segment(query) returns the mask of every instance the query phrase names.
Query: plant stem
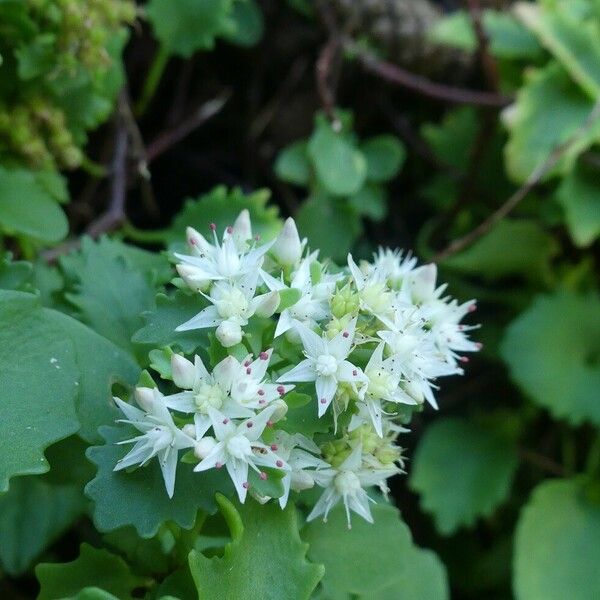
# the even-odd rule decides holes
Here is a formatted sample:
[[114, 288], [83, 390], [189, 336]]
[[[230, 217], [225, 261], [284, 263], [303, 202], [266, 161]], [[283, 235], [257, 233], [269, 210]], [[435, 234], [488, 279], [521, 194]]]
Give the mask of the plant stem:
[[593, 476], [597, 475], [600, 471], [600, 431], [597, 431], [593, 440], [590, 446], [587, 457], [585, 470], [588, 475]]
[[139, 99], [135, 106], [134, 113], [136, 117], [142, 116], [153, 98], [161, 79], [169, 59], [170, 55], [165, 46], [161, 45], [158, 50], [150, 67]]

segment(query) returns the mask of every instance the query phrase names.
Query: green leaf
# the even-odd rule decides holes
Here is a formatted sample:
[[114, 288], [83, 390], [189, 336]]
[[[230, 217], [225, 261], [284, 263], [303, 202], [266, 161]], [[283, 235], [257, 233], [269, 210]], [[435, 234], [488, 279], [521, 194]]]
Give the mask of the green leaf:
[[146, 9], [146, 13], [158, 40], [165, 46], [169, 53], [188, 58], [195, 52], [199, 50], [213, 49], [216, 37], [226, 35], [234, 35], [236, 31], [236, 23], [233, 17], [233, 0], [164, 0], [149, 0]]
[[30, 262], [22, 261], [12, 261], [9, 253], [0, 259], [0, 289], [15, 290], [23, 288], [31, 278], [33, 273], [33, 268]]
[[120, 600], [116, 596], [99, 588], [94, 586], [84, 588], [75, 594], [64, 600]]
[[304, 186], [308, 186], [311, 174], [311, 166], [307, 154], [307, 142], [303, 140], [294, 143], [282, 150], [277, 157], [274, 168], [276, 175], [282, 180], [295, 185]]
[[[35, 573], [41, 587], [37, 600], [54, 600], [71, 596], [82, 598], [78, 594], [82, 588], [98, 587], [122, 600], [132, 599], [132, 591], [143, 584], [143, 580], [133, 575], [123, 559], [103, 549], [97, 549], [85, 542], [81, 545], [79, 557], [70, 563], [43, 563], [36, 566]], [[96, 594], [82, 596], [86, 598], [102, 598], [106, 596]]]
[[552, 295], [537, 296], [530, 307], [512, 322], [506, 331], [501, 347], [501, 355], [509, 367], [511, 378], [536, 402], [549, 410], [557, 418], [563, 418], [576, 425], [586, 420], [600, 426], [600, 404], [597, 399], [597, 392], [600, 387], [600, 300], [596, 295], [581, 296], [565, 291], [560, 291]]
[[588, 247], [595, 241], [600, 233], [600, 184], [598, 180], [597, 171], [580, 166], [565, 176], [556, 192], [556, 198], [564, 210], [567, 228], [575, 244], [580, 247]]
[[149, 355], [150, 363], [150, 367], [158, 373], [159, 373], [162, 379], [168, 380], [172, 380], [172, 375], [171, 358], [174, 353], [167, 345], [167, 347], [150, 351]]
[[[505, 157], [507, 173], [516, 183], [523, 183], [549, 156], [556, 147], [570, 139], [583, 125], [593, 109], [593, 101], [574, 85], [568, 75], [558, 63], [552, 61], [545, 67], [532, 72], [518, 93], [516, 103], [512, 106], [505, 119], [505, 123], [509, 131], [509, 140], [505, 148]], [[588, 128], [564, 153], [563, 157], [545, 179], [554, 175], [567, 173], [572, 167], [577, 156], [591, 145], [600, 136], [600, 123]], [[551, 121], [552, 127], [547, 126]]]
[[8, 490], [8, 479], [16, 475], [37, 474], [48, 471], [48, 465], [42, 451], [49, 445], [74, 433], [80, 427], [75, 412], [75, 402], [79, 373], [75, 362], [73, 344], [40, 306], [37, 298], [30, 294], [1, 290], [0, 295], [0, 402], [4, 416], [0, 420], [0, 491]]
[[206, 330], [196, 330], [181, 332], [175, 332], [176, 327], [187, 321], [197, 314], [206, 306], [206, 302], [198, 295], [190, 295], [178, 290], [172, 295], [158, 294], [156, 298], [156, 308], [152, 311], [146, 312], [142, 316], [146, 324], [133, 335], [132, 342], [140, 344], [147, 344], [161, 347], [168, 346], [179, 347], [186, 355], [192, 352], [200, 346], [209, 347]]
[[562, 600], [566, 598], [573, 600], [586, 600], [598, 597], [600, 590], [600, 572], [597, 567], [600, 561], [600, 503], [590, 498], [583, 479], [545, 481], [534, 490], [531, 499], [522, 511], [516, 531], [513, 586], [516, 597], [523, 600]]
[[12, 482], [9, 491], [0, 496], [0, 531], [2, 531], [2, 542], [0, 546], [0, 565], [10, 576], [17, 576], [25, 572], [39, 554], [54, 541], [60, 537], [85, 510], [86, 504], [78, 485], [54, 485], [39, 477], [19, 477]]
[[400, 140], [396, 137], [392, 135], [387, 134], [377, 136], [366, 140], [361, 146], [361, 150], [367, 162], [367, 179], [377, 183], [385, 182], [395, 177], [402, 166], [406, 158], [406, 149]]
[[325, 574], [322, 580], [322, 596], [328, 600], [349, 600], [353, 598], [365, 600], [435, 600], [448, 598], [449, 594], [444, 567], [433, 552], [416, 547], [413, 543], [408, 527], [400, 520], [398, 510], [392, 506], [377, 504], [372, 509], [374, 524], [369, 523], [359, 518], [352, 519], [352, 529], [348, 529], [343, 507], [339, 506], [332, 510], [326, 523], [319, 520], [306, 525], [302, 531], [302, 538], [309, 543], [308, 556], [310, 560], [325, 564]]
[[155, 291], [146, 278], [138, 271], [127, 266], [124, 260], [118, 257], [114, 258], [105, 254], [99, 245], [89, 244], [82, 251], [80, 267], [77, 273], [78, 282], [75, 293], [66, 294], [67, 299], [78, 308], [81, 320], [97, 332], [129, 352], [134, 353], [134, 347], [130, 338], [143, 325], [142, 312], [153, 309]]
[[597, 19], [591, 18], [586, 19], [576, 18], [563, 3], [557, 2], [550, 5], [536, 5], [519, 3], [516, 8], [516, 14], [527, 27], [537, 36], [540, 41], [562, 65], [570, 75], [593, 100], [600, 95], [600, 24]]
[[291, 433], [300, 433], [312, 439], [314, 433], [324, 433], [328, 432], [332, 424], [332, 420], [329, 413], [320, 418], [314, 397], [294, 391], [292, 391], [283, 398], [289, 407], [285, 419], [277, 423], [278, 428]]
[[349, 134], [342, 131], [336, 132], [328, 120], [320, 120], [309, 140], [307, 148], [318, 178], [325, 190], [333, 196], [347, 196], [356, 193], [364, 184], [367, 174], [367, 163], [364, 155], [356, 146]]
[[[534, 35], [529, 32], [514, 16], [506, 12], [500, 12], [486, 9], [483, 14], [483, 23], [485, 31], [489, 39], [491, 53], [498, 58], [515, 59], [535, 59], [541, 55], [541, 49]], [[458, 10], [438, 20], [429, 31], [429, 37], [432, 41], [464, 50], [470, 52], [475, 52], [477, 48], [477, 41], [471, 19], [467, 12]]]
[[477, 518], [491, 515], [498, 505], [506, 500], [517, 465], [515, 441], [497, 428], [464, 419], [447, 418], [438, 420], [428, 427], [420, 441], [415, 457], [410, 480], [411, 487], [421, 495], [421, 504], [424, 510], [433, 514], [437, 528], [444, 535], [453, 534], [460, 526], [473, 526]]
[[15, 56], [17, 59], [19, 77], [24, 80], [29, 80], [38, 77], [51, 70], [56, 64], [56, 36], [50, 32], [36, 36], [29, 44], [23, 45], [15, 50]]
[[341, 261], [345, 263], [347, 254], [355, 241], [360, 235], [362, 231], [362, 225], [359, 215], [343, 200], [333, 198], [323, 195], [316, 195], [311, 197], [302, 204], [296, 215], [296, 221], [301, 235], [308, 238], [310, 247], [314, 249], [320, 248], [322, 256], [329, 256], [335, 261]]
[[89, 443], [99, 443], [101, 439], [97, 430], [100, 425], [112, 424], [119, 413], [113, 403], [111, 389], [114, 383], [132, 386], [137, 380], [140, 370], [137, 364], [131, 356], [108, 340], [74, 319], [59, 312], [46, 310], [48, 317], [71, 341], [74, 347], [74, 356], [79, 372], [78, 396], [76, 400], [76, 412], [81, 425], [78, 435]]
[[38, 182], [33, 172], [22, 169], [7, 169], [0, 166], [0, 225], [6, 233], [22, 235], [46, 243], [56, 243], [63, 239], [68, 231], [68, 223], [64, 212], [51, 195]]
[[263, 189], [245, 195], [239, 188], [228, 189], [224, 186], [219, 186], [196, 199], [188, 199], [183, 208], [173, 221], [169, 229], [163, 232], [164, 243], [185, 242], [185, 230], [189, 225], [204, 233], [209, 232], [208, 228], [211, 223], [215, 223], [220, 235], [228, 225], [232, 225], [242, 210], [247, 209], [250, 214], [254, 235], [260, 235], [262, 240], [269, 240], [274, 238], [278, 235], [281, 228], [281, 224], [276, 207], [266, 205], [270, 197], [270, 191]]
[[238, 508], [219, 494], [218, 503], [230, 529], [232, 540], [225, 548], [223, 557], [208, 558], [194, 550], [190, 553], [189, 564], [200, 598], [243, 598], [250, 600], [308, 599], [323, 574], [323, 567], [306, 561], [306, 545], [300, 540], [295, 509], [290, 503], [284, 511], [274, 502], [262, 506], [250, 501]]
[[534, 221], [505, 220], [501, 221], [484, 236], [463, 251], [443, 261], [442, 265], [464, 273], [480, 275], [484, 280], [493, 280], [515, 275], [537, 282], [549, 281], [551, 274], [551, 260], [557, 255], [559, 248], [555, 240]]
[[94, 502], [93, 519], [98, 531], [106, 532], [130, 525], [134, 527], [140, 536], [146, 538], [155, 536], [161, 525], [172, 520], [186, 530], [194, 525], [198, 509], [210, 513], [216, 510], [214, 495], [217, 491], [229, 491], [232, 487], [226, 473], [216, 470], [194, 474], [192, 465], [182, 463], [178, 465], [174, 497], [170, 499], [167, 494], [157, 460], [152, 460], [147, 466], [130, 471], [113, 471], [118, 460], [124, 456], [128, 449], [116, 442], [126, 439], [130, 439], [136, 435], [132, 428], [122, 427], [101, 427], [100, 432], [106, 441], [105, 445], [90, 448], [87, 453], [88, 457], [98, 468], [96, 476], [86, 487], [85, 492]]
[[236, 0], [232, 7], [231, 18], [233, 21], [233, 32], [224, 32], [223, 36], [228, 42], [244, 47], [251, 47], [257, 44], [262, 38], [264, 31], [264, 20], [262, 12], [255, 0]]
[[357, 213], [376, 221], [381, 221], [385, 218], [388, 209], [386, 192], [382, 186], [375, 184], [371, 184], [367, 183], [355, 194], [348, 198], [348, 203]]

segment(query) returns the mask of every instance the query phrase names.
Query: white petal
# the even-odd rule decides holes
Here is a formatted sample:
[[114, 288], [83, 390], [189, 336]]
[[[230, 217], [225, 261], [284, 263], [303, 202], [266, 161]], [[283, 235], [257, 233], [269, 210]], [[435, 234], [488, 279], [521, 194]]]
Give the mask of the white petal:
[[195, 412], [196, 408], [194, 401], [194, 394], [190, 391], [184, 391], [182, 392], [164, 397], [165, 405], [170, 408], [185, 413], [191, 413]]
[[[347, 509], [349, 508], [364, 518], [368, 523], [374, 523], [369, 506], [369, 498], [365, 490], [360, 489], [354, 493], [344, 497], [344, 503]], [[348, 517], [348, 527], [351, 527], [349, 514]]]
[[158, 455], [159, 462], [168, 496], [172, 499], [174, 492], [177, 463], [178, 465], [178, 458], [177, 451], [169, 446]]
[[345, 359], [349, 354], [353, 344], [357, 319], [355, 318], [350, 321], [345, 329], [339, 333], [328, 344], [329, 352], [339, 360]]
[[298, 322], [296, 329], [302, 341], [305, 351], [307, 355], [315, 358], [321, 355], [329, 353], [327, 344], [324, 339], [303, 324]]
[[184, 331], [206, 328], [218, 326], [223, 319], [219, 315], [216, 306], [209, 306], [186, 322], [176, 327], [175, 331], [179, 332]]
[[338, 384], [335, 377], [330, 376], [328, 377], [321, 377], [317, 378], [315, 384], [318, 403], [318, 416], [320, 417], [324, 414], [331, 403], [336, 392]]
[[305, 359], [292, 369], [280, 376], [277, 380], [278, 383], [293, 382], [306, 382], [315, 381], [316, 377], [316, 373], [311, 360]]
[[216, 467], [217, 464], [223, 465], [227, 459], [224, 448], [225, 446], [223, 442], [218, 442], [208, 454], [194, 469], [195, 472], [200, 472], [211, 469]]
[[324, 515], [323, 520], [326, 521], [329, 512], [341, 497], [333, 488], [329, 487], [323, 493], [308, 516], [306, 521], [311, 521], [322, 514]]
[[241, 460], [232, 458], [226, 462], [226, 467], [234, 485], [241, 503], [244, 503], [247, 494], [248, 476], [248, 463]]

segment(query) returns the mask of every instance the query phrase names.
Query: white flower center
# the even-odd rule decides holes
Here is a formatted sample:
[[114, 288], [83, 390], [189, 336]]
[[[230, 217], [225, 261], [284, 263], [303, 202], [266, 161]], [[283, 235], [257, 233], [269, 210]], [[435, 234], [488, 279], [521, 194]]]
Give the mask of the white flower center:
[[326, 355], [319, 355], [316, 361], [315, 368], [318, 375], [325, 376], [330, 376], [334, 375], [337, 371], [338, 367], [338, 361], [334, 356], [326, 354]]
[[160, 426], [153, 429], [146, 434], [152, 439], [152, 444], [155, 449], [161, 449], [165, 448], [171, 444], [173, 440], [174, 436], [172, 431], [165, 427]]
[[337, 491], [342, 495], [352, 494], [357, 491], [362, 487], [356, 474], [351, 471], [342, 471], [335, 477], [334, 484]]
[[381, 313], [386, 312], [391, 308], [392, 296], [390, 292], [386, 290], [386, 285], [383, 283], [370, 283], [363, 288], [360, 292], [360, 296], [363, 302], [375, 313]]
[[198, 387], [194, 396], [194, 402], [199, 412], [206, 414], [209, 407], [220, 409], [226, 397], [225, 393], [218, 384], [211, 385], [203, 381]]
[[241, 290], [232, 286], [225, 289], [221, 289], [218, 298], [215, 293], [214, 303], [220, 316], [226, 319], [243, 315], [247, 312], [249, 304], [247, 299]]
[[233, 457], [239, 459], [244, 459], [252, 454], [252, 450], [250, 442], [245, 436], [241, 435], [232, 436], [227, 442], [226, 446], [228, 453]]
[[226, 244], [218, 254], [217, 261], [217, 266], [220, 274], [229, 277], [237, 276], [240, 266], [240, 261], [238, 253]]
[[397, 386], [398, 382], [396, 378], [389, 372], [380, 368], [373, 368], [366, 371], [365, 373], [369, 380], [368, 388], [367, 390], [369, 395], [375, 398], [385, 398], [391, 394]]

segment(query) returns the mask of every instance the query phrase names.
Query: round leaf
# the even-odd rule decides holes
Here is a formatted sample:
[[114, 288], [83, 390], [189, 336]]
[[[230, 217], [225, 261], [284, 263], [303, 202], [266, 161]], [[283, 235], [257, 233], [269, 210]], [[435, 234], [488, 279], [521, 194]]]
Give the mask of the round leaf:
[[538, 296], [528, 310], [521, 314], [508, 328], [501, 346], [501, 353], [510, 370], [511, 377], [535, 402], [548, 409], [558, 418], [565, 418], [575, 425], [587, 420], [600, 425], [600, 404], [597, 399], [600, 386], [600, 300], [595, 295], [579, 296], [565, 291], [549, 296]]
[[531, 500], [523, 510], [516, 531], [514, 563], [514, 589], [516, 597], [522, 600], [565, 600], [589, 600], [600, 597], [600, 543], [600, 504], [587, 498], [586, 483], [580, 479], [542, 482], [534, 491]]
[[393, 135], [380, 135], [366, 141], [361, 147], [361, 149], [367, 161], [367, 178], [374, 182], [384, 182], [393, 178], [399, 171], [406, 157], [406, 151], [401, 141]]

